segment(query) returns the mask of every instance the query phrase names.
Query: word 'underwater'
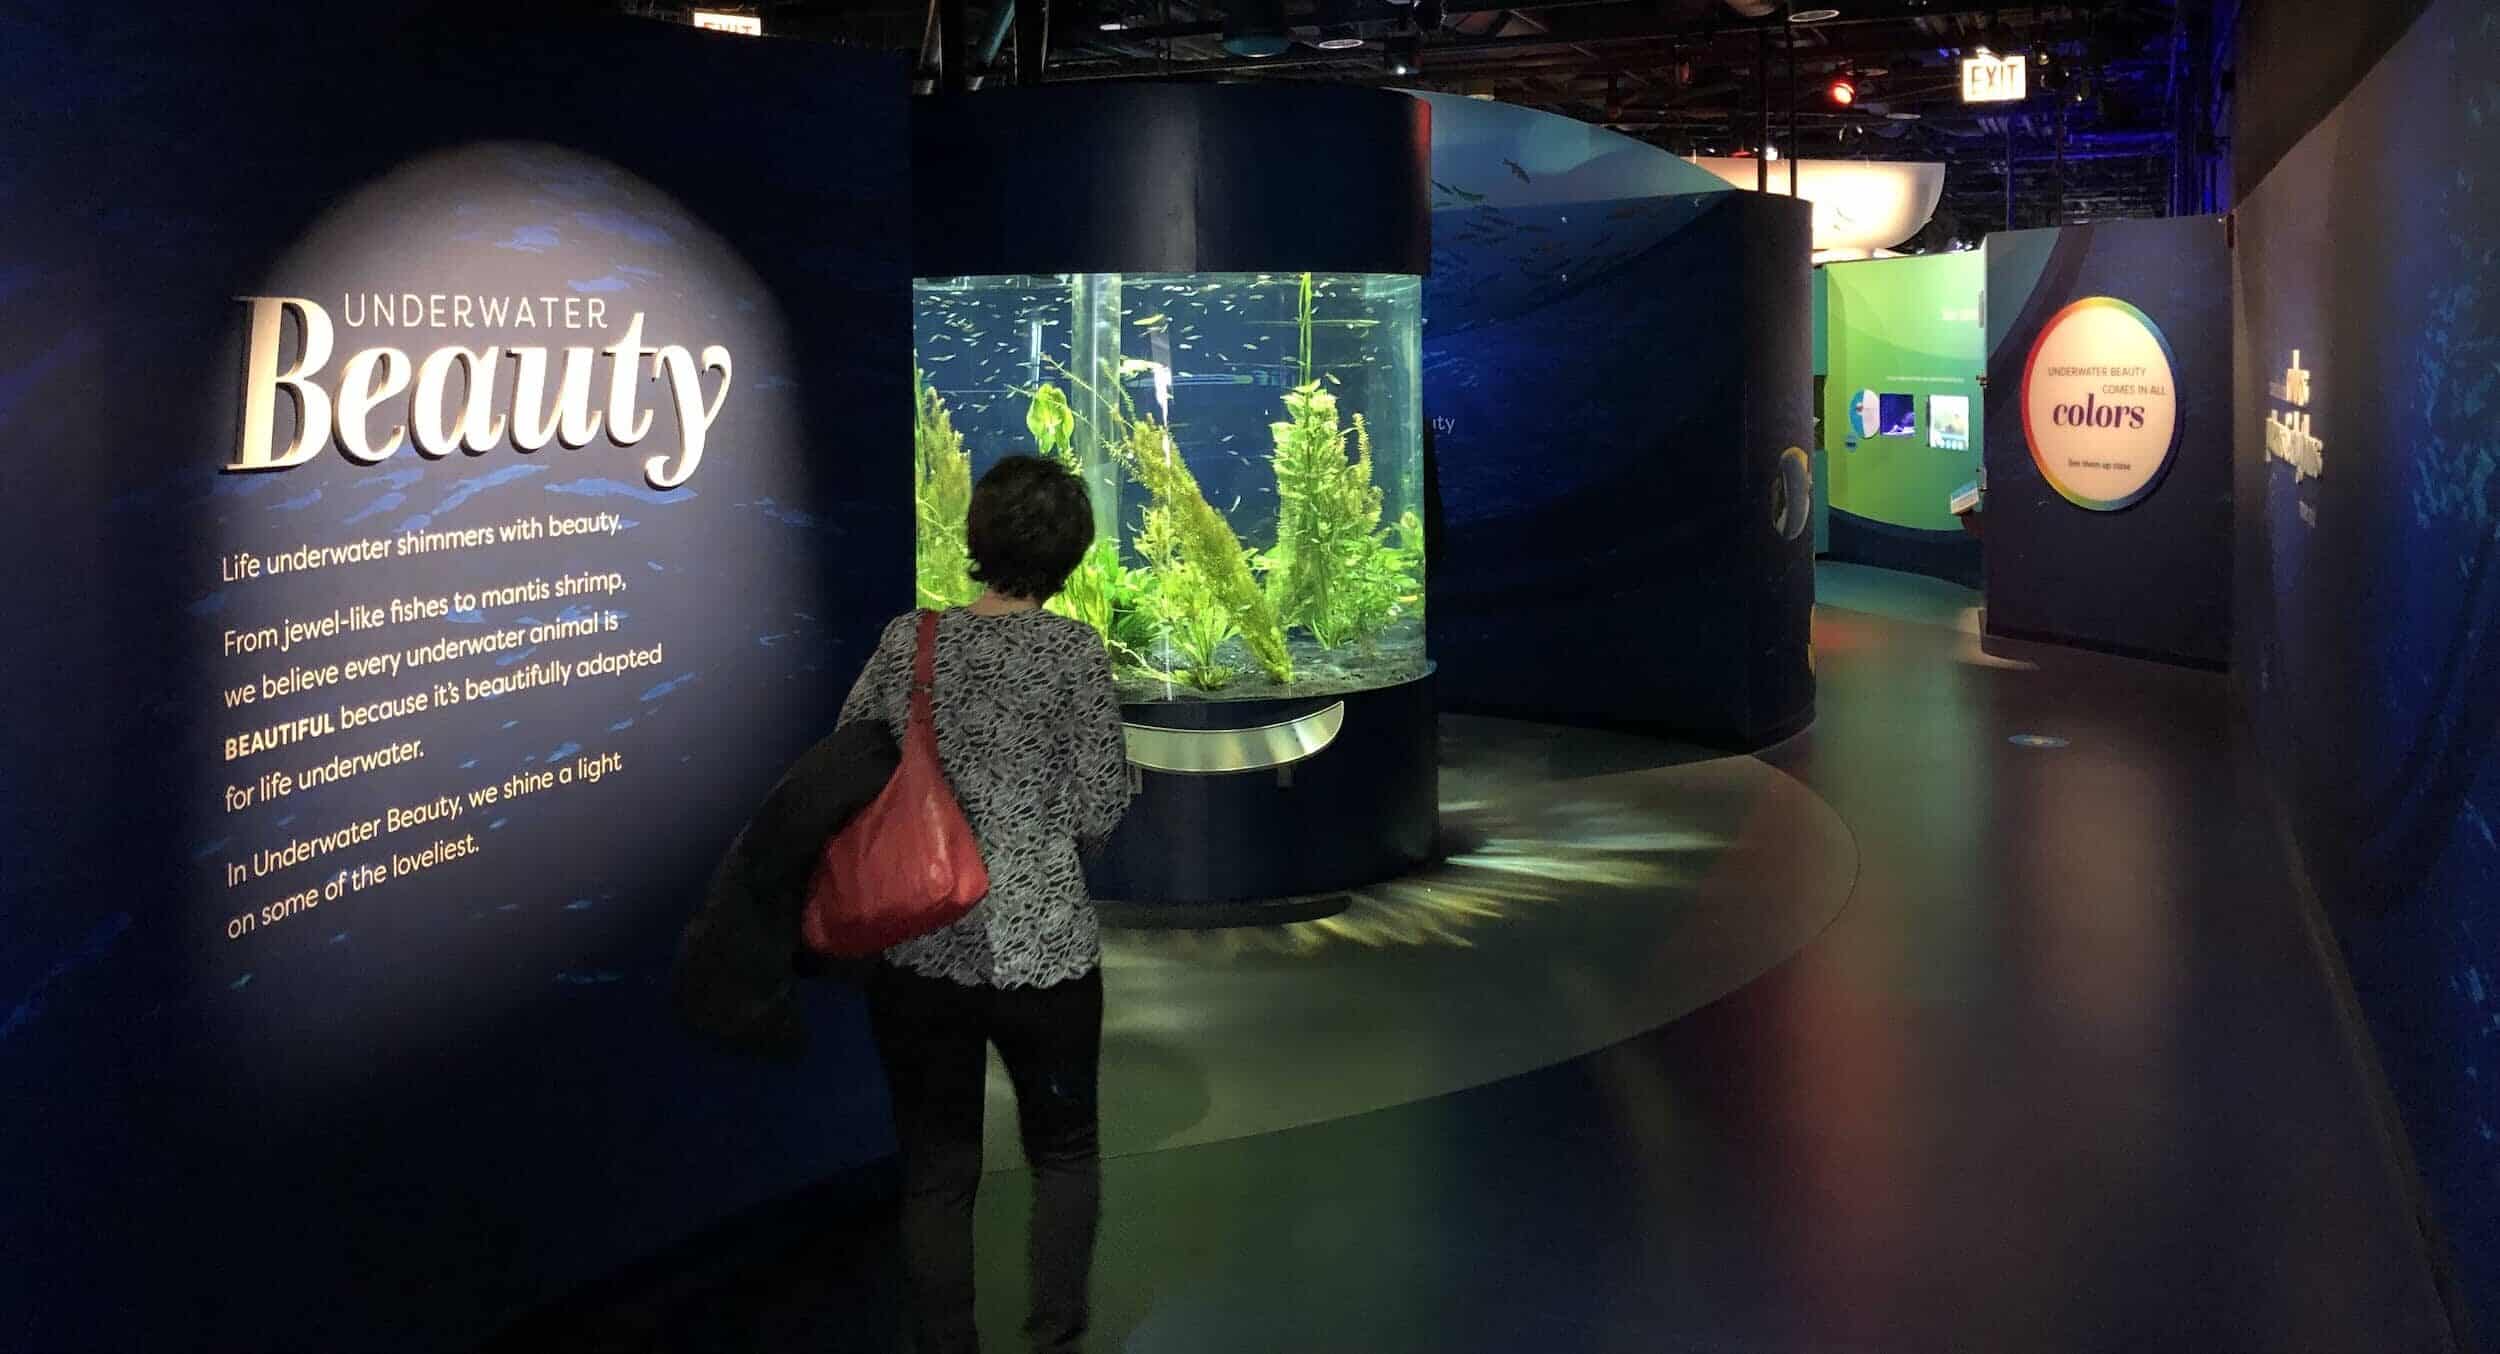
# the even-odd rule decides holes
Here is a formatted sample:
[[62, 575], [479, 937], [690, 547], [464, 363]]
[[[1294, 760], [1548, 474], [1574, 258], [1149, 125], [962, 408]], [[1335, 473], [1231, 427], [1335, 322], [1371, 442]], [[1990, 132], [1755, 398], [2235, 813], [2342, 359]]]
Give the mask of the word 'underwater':
[[[403, 349], [378, 345], [347, 356], [329, 389], [317, 381], [335, 347], [333, 323], [321, 304], [302, 297], [244, 297], [251, 312], [241, 432], [229, 472], [278, 471], [306, 464], [334, 442], [343, 456], [357, 464], [378, 464], [411, 442], [420, 455], [437, 460], [460, 450], [482, 454], [502, 442], [508, 429], [515, 452], [532, 453], [554, 442], [579, 449], [604, 432], [618, 446], [633, 446], [649, 434], [656, 412], [637, 407], [636, 377], [647, 357], [653, 378], [665, 378], [679, 433], [679, 451], [645, 459], [645, 478], [655, 488], [670, 489], [686, 483], [702, 460], [705, 438], [730, 392], [733, 359], [724, 345], [707, 345], [698, 357], [683, 345], [643, 346], [643, 312], [634, 311], [622, 334], [606, 348], [563, 347], [552, 402], [547, 385], [554, 350], [543, 346], [442, 347], [417, 362]], [[275, 445], [275, 409], [281, 391], [294, 397], [299, 416], [293, 438], [282, 450]], [[294, 364], [281, 370], [280, 346], [290, 310], [302, 328], [302, 345]], [[372, 413], [405, 395], [405, 415], [377, 440], [372, 436]], [[603, 356], [609, 364], [604, 410], [592, 407], [593, 369]], [[495, 410], [499, 370], [507, 356], [513, 365], [508, 412]], [[704, 376], [717, 369], [721, 380], [707, 402], [703, 392]]]

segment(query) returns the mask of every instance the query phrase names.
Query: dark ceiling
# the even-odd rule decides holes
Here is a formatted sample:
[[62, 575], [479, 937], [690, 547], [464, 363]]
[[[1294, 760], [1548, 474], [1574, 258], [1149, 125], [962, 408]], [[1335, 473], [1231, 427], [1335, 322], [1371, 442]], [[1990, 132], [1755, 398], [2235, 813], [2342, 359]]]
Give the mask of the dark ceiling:
[[[1608, 126], [1678, 153], [1752, 154], [1761, 143], [1766, 94], [1778, 151], [1818, 158], [1939, 160], [1948, 164], [1946, 204], [1919, 247], [1977, 238], [2008, 223], [2006, 164], [2011, 133], [2014, 224], [2029, 226], [2205, 209], [2221, 196], [2215, 128], [2227, 85], [2208, 57], [2215, 0], [2111, 0], [2103, 4], [1977, 5], [1945, 0], [1838, 0], [1827, 17], [1773, 0], [1561, 0], [1517, 6], [1462, 0], [1058, 0], [1025, 13], [972, 0], [780, 0], [722, 7], [760, 16], [769, 35], [867, 44], [914, 53], [925, 87], [939, 85], [942, 17], [953, 16], [964, 39], [960, 84], [990, 88], [1019, 78], [1018, 34], [1042, 50], [1046, 82], [1149, 78], [1305, 80], [1390, 85], [1483, 95]], [[2032, 96], [2018, 105], [1965, 105], [1960, 98], [1959, 59], [1982, 45], [2032, 58]], [[682, 18], [682, 5], [622, 0], [634, 12]], [[1827, 92], [1834, 80], [1850, 80], [1858, 97], [1844, 108]], [[1283, 50], [1261, 59], [1236, 54], [1260, 39]]]

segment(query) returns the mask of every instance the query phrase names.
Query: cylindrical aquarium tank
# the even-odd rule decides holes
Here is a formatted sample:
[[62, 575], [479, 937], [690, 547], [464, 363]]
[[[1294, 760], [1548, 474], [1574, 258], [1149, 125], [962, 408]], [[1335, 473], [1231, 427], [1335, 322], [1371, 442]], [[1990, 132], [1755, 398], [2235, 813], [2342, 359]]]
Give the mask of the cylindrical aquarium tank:
[[1095, 626], [1112, 656], [1141, 794], [1093, 873], [1097, 894], [1166, 917], [1258, 916], [1402, 873], [1430, 857], [1437, 823], [1434, 717], [1424, 625], [1426, 542], [1418, 350], [1428, 134], [1421, 103], [1379, 91], [1200, 86], [1046, 89], [921, 103], [914, 300], [916, 565], [919, 605], [942, 608], [971, 601], [963, 520], [972, 482], [1011, 453], [1057, 458], [1085, 478], [1098, 516], [1095, 547], [1051, 608]]

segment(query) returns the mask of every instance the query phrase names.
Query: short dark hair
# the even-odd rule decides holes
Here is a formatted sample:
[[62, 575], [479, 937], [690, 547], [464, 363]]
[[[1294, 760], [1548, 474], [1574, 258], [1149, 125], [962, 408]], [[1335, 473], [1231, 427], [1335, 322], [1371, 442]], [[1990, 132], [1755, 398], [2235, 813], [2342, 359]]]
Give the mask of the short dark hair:
[[1083, 481], [1063, 464], [1039, 457], [1019, 455], [1002, 460], [983, 475], [973, 491], [967, 517], [967, 542], [972, 578], [996, 592], [1015, 597], [1044, 601], [1058, 593], [1095, 540], [1093, 509]]

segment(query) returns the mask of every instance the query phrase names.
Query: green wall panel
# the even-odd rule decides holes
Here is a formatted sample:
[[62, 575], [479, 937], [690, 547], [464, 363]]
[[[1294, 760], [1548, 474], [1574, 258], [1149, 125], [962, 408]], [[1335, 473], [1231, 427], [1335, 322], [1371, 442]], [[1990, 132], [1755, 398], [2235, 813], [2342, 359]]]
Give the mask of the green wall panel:
[[[1981, 313], [1986, 264], [1980, 251], [1922, 257], [1833, 264], [1823, 268], [1822, 344], [1826, 376], [1822, 410], [1829, 504], [1836, 510], [1878, 523], [1920, 531], [1953, 532], [1959, 527], [1948, 506], [1953, 491], [1977, 479], [1982, 458], [1980, 375], [1985, 367]], [[1862, 391], [1912, 397], [1917, 431], [1907, 436], [1862, 435], [1851, 419], [1852, 404]], [[1936, 395], [1966, 399], [1966, 446], [1946, 450], [1932, 445]]]

